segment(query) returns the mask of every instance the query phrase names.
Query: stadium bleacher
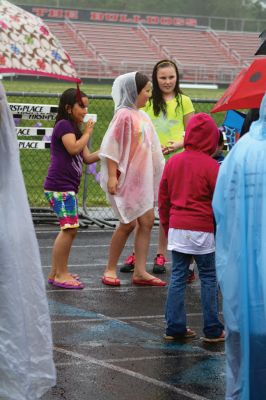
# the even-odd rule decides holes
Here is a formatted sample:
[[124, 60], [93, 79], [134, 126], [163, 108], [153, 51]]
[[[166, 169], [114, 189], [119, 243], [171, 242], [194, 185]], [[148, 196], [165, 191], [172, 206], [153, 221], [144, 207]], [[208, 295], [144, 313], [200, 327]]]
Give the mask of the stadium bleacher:
[[244, 65], [246, 63], [249, 64], [253, 60], [254, 56], [259, 44], [258, 33], [246, 32], [227, 32], [221, 31], [223, 32], [218, 32], [219, 37], [223, 40], [227, 42], [231, 48], [237, 52], [240, 56]]
[[148, 27], [141, 25], [126, 26], [114, 24], [75, 22], [66, 21], [61, 23], [49, 22], [50, 29], [57, 37], [71, 57], [78, 71], [80, 77], [98, 78], [102, 79], [115, 77], [119, 74], [139, 69], [146, 73], [150, 74], [153, 66], [159, 59], [170, 58], [178, 64], [182, 82], [209, 83], [230, 83], [240, 70], [251, 62], [259, 43], [258, 33], [214, 31], [209, 28], [170, 28]]

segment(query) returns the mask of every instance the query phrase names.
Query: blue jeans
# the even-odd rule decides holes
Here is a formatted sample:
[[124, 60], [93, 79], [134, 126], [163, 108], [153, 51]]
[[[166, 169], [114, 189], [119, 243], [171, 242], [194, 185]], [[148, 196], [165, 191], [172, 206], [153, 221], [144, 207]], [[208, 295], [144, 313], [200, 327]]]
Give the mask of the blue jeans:
[[[167, 324], [166, 335], [174, 335], [186, 333], [185, 291], [188, 273], [192, 255], [178, 252], [172, 250], [172, 272], [171, 279], [168, 290], [166, 305], [166, 311], [165, 315]], [[221, 334], [224, 328], [223, 324], [218, 320], [218, 287], [216, 278], [215, 263], [215, 253], [208, 253], [210, 254], [198, 255], [193, 255], [198, 267], [200, 282], [201, 280], [201, 299], [204, 321], [204, 327], [203, 331], [206, 337], [210, 338], [219, 337]]]

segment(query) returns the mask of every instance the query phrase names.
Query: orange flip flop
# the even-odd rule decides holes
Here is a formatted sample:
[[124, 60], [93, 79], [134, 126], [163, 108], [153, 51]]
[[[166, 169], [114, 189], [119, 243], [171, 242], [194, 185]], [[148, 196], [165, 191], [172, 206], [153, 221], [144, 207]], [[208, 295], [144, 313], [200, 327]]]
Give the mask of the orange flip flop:
[[103, 275], [102, 278], [102, 283], [106, 285], [115, 286], [120, 286], [120, 282], [121, 283], [119, 279], [117, 278], [110, 277]]
[[132, 282], [136, 285], [147, 286], [145, 285], [154, 286], [166, 286], [167, 284], [167, 282], [166, 282], [154, 277], [155, 278], [147, 279], [148, 280], [143, 279], [139, 279], [133, 278]]

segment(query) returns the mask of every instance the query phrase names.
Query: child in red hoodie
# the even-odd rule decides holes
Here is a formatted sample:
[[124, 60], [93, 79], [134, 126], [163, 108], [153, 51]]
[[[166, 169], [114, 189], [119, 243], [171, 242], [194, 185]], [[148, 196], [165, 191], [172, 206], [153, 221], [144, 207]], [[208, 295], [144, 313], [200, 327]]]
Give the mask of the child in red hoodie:
[[160, 185], [159, 196], [159, 214], [165, 233], [168, 238], [168, 250], [172, 250], [172, 273], [166, 303], [166, 319], [167, 325], [165, 339], [172, 340], [195, 337], [196, 333], [187, 327], [184, 302], [186, 284], [191, 256], [193, 256], [197, 264], [201, 286], [201, 298], [204, 320], [204, 341], [211, 342], [224, 341], [224, 327], [218, 318], [218, 288], [216, 278], [215, 261], [214, 223], [212, 207], [212, 199], [219, 167], [218, 163], [211, 156], [216, 149], [219, 137], [219, 131], [213, 119], [205, 113], [199, 113], [192, 117], [187, 126], [185, 135], [184, 144], [185, 151], [170, 158], [166, 164]]

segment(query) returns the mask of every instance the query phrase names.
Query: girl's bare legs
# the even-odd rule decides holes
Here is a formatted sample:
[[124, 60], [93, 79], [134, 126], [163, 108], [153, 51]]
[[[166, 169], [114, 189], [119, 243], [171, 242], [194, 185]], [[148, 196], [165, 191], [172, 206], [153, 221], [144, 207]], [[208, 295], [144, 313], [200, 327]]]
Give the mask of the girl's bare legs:
[[77, 228], [66, 228], [68, 229], [61, 230], [58, 235], [54, 243], [52, 254], [52, 268], [48, 278], [53, 279], [60, 282], [64, 282], [67, 281], [74, 285], [75, 283], [79, 284], [79, 282], [75, 280], [72, 276], [68, 271], [68, 261], [72, 244], [76, 236], [77, 232]]
[[120, 256], [123, 250], [129, 236], [132, 231], [134, 230], [135, 226], [135, 221], [132, 222], [128, 224], [126, 224], [120, 223], [118, 227], [116, 229], [111, 239], [111, 241], [109, 251], [108, 263], [104, 273], [105, 276], [108, 277], [116, 278], [117, 277], [116, 272], [117, 264]]
[[[157, 260], [157, 256], [158, 254], [163, 255], [166, 260], [167, 248], [167, 244], [168, 242], [161, 224], [159, 226], [159, 231], [156, 257], [155, 258], [155, 263]], [[132, 262], [128, 256], [126, 260], [125, 259], [125, 264], [121, 267], [120, 271], [123, 272], [131, 272], [134, 267], [132, 268], [131, 262]], [[165, 268], [164, 265], [163, 265], [156, 266], [156, 271], [153, 272], [155, 273], [161, 273], [165, 272]], [[138, 228], [138, 219], [137, 221], [137, 225], [134, 231], [134, 237], [136, 234], [136, 232]], [[133, 254], [135, 254], [135, 247], [133, 250]], [[162, 271], [159, 271], [160, 268], [162, 268]], [[155, 270], [155, 265], [154, 268]]]
[[147, 280], [155, 278], [146, 271], [146, 262], [149, 248], [151, 231], [154, 223], [154, 209], [149, 210], [143, 215], [137, 219], [137, 227], [135, 233], [135, 246], [134, 244], [135, 249], [136, 261], [133, 276], [133, 278]]

